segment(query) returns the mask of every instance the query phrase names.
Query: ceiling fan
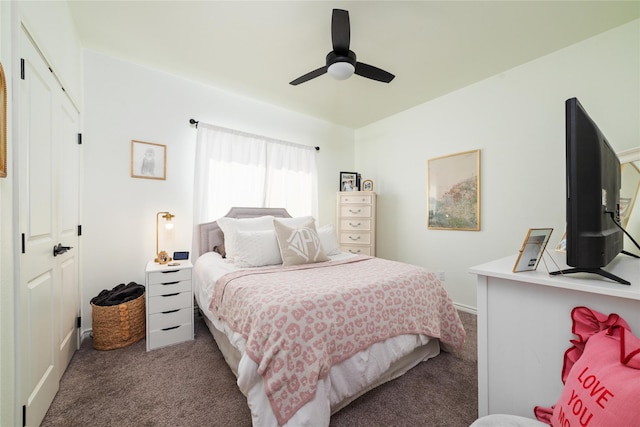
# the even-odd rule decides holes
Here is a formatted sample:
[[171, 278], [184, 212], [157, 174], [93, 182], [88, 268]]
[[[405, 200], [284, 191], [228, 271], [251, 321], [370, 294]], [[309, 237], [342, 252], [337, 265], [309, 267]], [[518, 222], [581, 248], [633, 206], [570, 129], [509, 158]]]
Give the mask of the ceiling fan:
[[348, 11], [339, 9], [333, 9], [331, 31], [333, 50], [326, 55], [326, 65], [301, 76], [289, 83], [292, 85], [298, 85], [327, 73], [336, 79], [343, 80], [348, 78], [355, 73], [363, 77], [382, 82], [389, 83], [394, 79], [394, 75], [379, 68], [360, 62], [356, 62], [356, 55], [353, 51], [349, 50], [350, 38], [350, 24]]

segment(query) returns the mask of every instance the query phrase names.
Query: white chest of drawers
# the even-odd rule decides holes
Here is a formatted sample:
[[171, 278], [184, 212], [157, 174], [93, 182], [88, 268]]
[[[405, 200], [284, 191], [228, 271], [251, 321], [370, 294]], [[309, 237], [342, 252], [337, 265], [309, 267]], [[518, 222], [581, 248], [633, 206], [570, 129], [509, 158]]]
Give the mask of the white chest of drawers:
[[342, 251], [358, 254], [375, 256], [376, 201], [376, 193], [368, 191], [364, 192], [337, 192], [337, 216], [336, 227], [338, 240]]
[[160, 265], [150, 260], [146, 267], [146, 351], [194, 339], [193, 313], [192, 266], [191, 261], [183, 261], [177, 266]]

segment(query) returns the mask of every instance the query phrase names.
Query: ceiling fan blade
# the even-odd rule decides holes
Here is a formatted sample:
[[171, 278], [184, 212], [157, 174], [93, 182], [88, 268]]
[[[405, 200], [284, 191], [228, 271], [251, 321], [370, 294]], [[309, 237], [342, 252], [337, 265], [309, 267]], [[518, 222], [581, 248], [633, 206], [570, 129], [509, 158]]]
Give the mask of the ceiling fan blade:
[[357, 62], [355, 68], [355, 74], [360, 75], [360, 76], [378, 81], [388, 83], [394, 79], [394, 75], [386, 71], [381, 69], [361, 62]]
[[333, 49], [336, 54], [345, 55], [349, 52], [350, 38], [350, 24], [348, 11], [339, 9], [333, 9], [331, 30]]
[[327, 71], [327, 67], [323, 66], [304, 75], [290, 82], [291, 85], [298, 85], [305, 82], [322, 75], [326, 73]]

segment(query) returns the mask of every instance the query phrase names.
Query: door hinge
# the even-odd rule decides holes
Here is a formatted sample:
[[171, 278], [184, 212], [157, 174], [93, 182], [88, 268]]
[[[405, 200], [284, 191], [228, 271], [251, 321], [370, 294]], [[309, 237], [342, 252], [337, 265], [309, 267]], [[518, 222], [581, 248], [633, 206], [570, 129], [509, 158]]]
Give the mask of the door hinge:
[[82, 323], [81, 322], [81, 316], [78, 316], [77, 319], [77, 328], [81, 328]]
[[24, 254], [26, 253], [25, 246], [25, 235], [23, 232], [21, 235], [21, 253]]
[[80, 133], [78, 133], [78, 145], [81, 145], [82, 143], [82, 134]]
[[78, 225], [77, 228], [77, 234], [78, 236], [82, 236], [82, 225]]
[[26, 405], [23, 405], [22, 408], [22, 426], [25, 427], [26, 427]]
[[22, 80], [25, 80], [25, 62], [24, 58], [21, 58], [20, 61], [20, 76]]

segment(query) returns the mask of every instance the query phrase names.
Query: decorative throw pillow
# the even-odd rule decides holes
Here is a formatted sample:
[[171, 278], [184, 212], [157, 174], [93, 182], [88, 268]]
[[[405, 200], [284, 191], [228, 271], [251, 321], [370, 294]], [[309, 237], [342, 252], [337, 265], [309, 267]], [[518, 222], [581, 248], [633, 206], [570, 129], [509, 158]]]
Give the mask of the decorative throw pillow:
[[258, 267], [270, 265], [281, 264], [282, 260], [275, 232], [274, 230], [244, 231], [239, 229], [236, 234], [236, 248], [238, 251], [234, 259], [234, 264], [239, 267]]
[[[571, 342], [575, 345], [566, 352], [565, 363], [572, 365], [562, 371], [566, 374], [564, 390], [557, 404], [550, 408], [535, 407], [535, 412], [538, 419], [553, 426], [592, 426], [625, 427], [636, 425], [640, 417], [640, 406], [637, 399], [640, 394], [640, 339], [634, 336], [625, 321], [617, 315], [605, 316], [598, 312], [584, 307], [576, 307], [572, 313], [574, 323], [573, 330], [579, 338]], [[566, 357], [569, 353], [578, 357]]]
[[236, 236], [238, 231], [248, 231], [273, 230], [273, 216], [261, 216], [263, 217], [247, 218], [233, 218], [225, 217], [219, 218], [216, 222], [224, 234], [224, 242], [226, 253], [226, 259], [232, 262], [235, 262], [235, 258], [238, 252], [237, 247], [237, 240]]
[[314, 220], [309, 221], [305, 224], [295, 227], [284, 225], [280, 219], [274, 219], [273, 222], [275, 228], [278, 244], [284, 267], [285, 266], [321, 262], [330, 260], [324, 252], [314, 224]]
[[340, 246], [337, 239], [336, 234], [335, 228], [332, 224], [328, 224], [321, 227], [317, 230], [318, 235], [320, 239], [325, 254], [329, 256], [334, 255], [341, 253]]

